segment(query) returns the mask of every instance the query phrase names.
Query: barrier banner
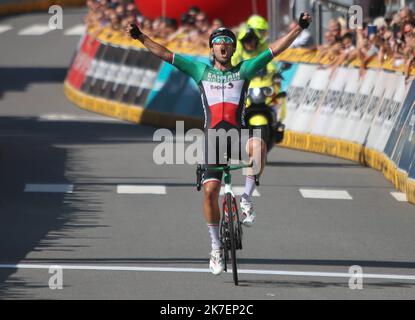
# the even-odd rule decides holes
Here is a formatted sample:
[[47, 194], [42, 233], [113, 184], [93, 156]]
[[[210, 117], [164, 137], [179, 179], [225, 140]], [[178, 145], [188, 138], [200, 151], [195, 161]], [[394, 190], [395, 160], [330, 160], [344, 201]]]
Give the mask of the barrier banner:
[[367, 141], [366, 146], [382, 152], [387, 141], [387, 139], [390, 133], [391, 126], [386, 124], [387, 118], [390, 123], [390, 118], [392, 118], [392, 110], [395, 110], [395, 119], [398, 110], [402, 104], [404, 98], [403, 94], [405, 87], [405, 76], [392, 73], [387, 74], [386, 88], [382, 102], [371, 124]]
[[410, 84], [406, 84], [403, 76], [399, 76], [399, 83], [397, 87], [397, 90], [394, 96], [392, 104], [388, 110], [385, 121], [383, 126], [383, 130], [380, 135], [379, 143], [377, 149], [380, 151], [384, 151], [390, 136], [391, 136], [393, 128], [398, 119], [398, 117], [403, 107], [405, 99], [409, 92]]
[[104, 81], [100, 89], [100, 93], [97, 94], [101, 97], [109, 98], [113, 87], [118, 78], [121, 67], [123, 65], [126, 58], [128, 54], [129, 50], [123, 48], [118, 46], [114, 46], [108, 53], [108, 58], [109, 66], [104, 77]]
[[[98, 63], [94, 74], [93, 75], [93, 80], [89, 92], [90, 93], [95, 96], [101, 96], [104, 83], [112, 65], [111, 62], [113, 57], [116, 53], [118, 46], [110, 45], [112, 44], [107, 44], [101, 60]], [[114, 70], [114, 66], [112, 69]]]
[[293, 130], [293, 125], [296, 119], [295, 115], [298, 109], [304, 98], [308, 86], [317, 67], [316, 65], [299, 64], [296, 73], [293, 78], [291, 85], [287, 92], [287, 106], [286, 104], [287, 114], [285, 122], [288, 130]]
[[141, 83], [140, 82], [139, 88], [134, 99], [133, 104], [143, 106], [145, 105], [147, 98], [155, 82], [157, 77], [158, 71], [162, 62], [162, 60], [147, 51], [142, 51], [147, 55], [145, 64], [145, 68]]
[[402, 143], [402, 147], [399, 158], [399, 162], [395, 162], [398, 164], [398, 168], [404, 171], [409, 172], [411, 168], [411, 164], [413, 163], [415, 155], [415, 101], [413, 101], [411, 109], [408, 115], [407, 119], [403, 128], [403, 132], [401, 138]]
[[[152, 90], [146, 102], [146, 108], [150, 110], [153, 109], [162, 112], [171, 113], [201, 118], [203, 117], [203, 107], [201, 102], [199, 89], [196, 83], [189, 77], [170, 64], [165, 62], [163, 62]], [[209, 64], [209, 59], [205, 57], [191, 57], [193, 59]]]
[[90, 66], [87, 71], [86, 75], [86, 79], [83, 80], [81, 84], [81, 89], [83, 92], [91, 94], [95, 85], [96, 79], [97, 81], [98, 68], [99, 68], [108, 48], [108, 46], [104, 43], [100, 43], [100, 45], [94, 58], [92, 61]]
[[346, 118], [345, 125], [341, 134], [341, 139], [344, 140], [355, 141], [356, 131], [359, 124], [364, 114], [367, 105], [370, 100], [373, 90], [376, 84], [377, 78], [377, 72], [372, 70], [368, 70], [359, 88], [358, 93], [350, 112], [348, 117]]
[[327, 131], [325, 135], [331, 137], [336, 138], [340, 138], [345, 130], [345, 125], [357, 97], [357, 93], [359, 89], [360, 83], [359, 74], [359, 70], [352, 68], [354, 69], [346, 69], [348, 73], [344, 76], [347, 80], [344, 90], [341, 96], [331, 121], [328, 125]]
[[101, 47], [101, 43], [95, 40], [92, 42], [89, 35], [85, 35], [81, 43], [78, 51], [74, 58], [68, 73], [67, 77], [67, 81], [76, 89], [80, 89], [84, 81], [88, 71], [93, 63], [94, 58]]
[[400, 140], [405, 122], [406, 122], [407, 118], [412, 106], [415, 99], [415, 81], [413, 81], [410, 86], [408, 93], [396, 121], [391, 134], [384, 150], [385, 154], [396, 163], [397, 155], [397, 150], [399, 150]]
[[344, 68], [338, 68], [330, 81], [328, 90], [320, 107], [317, 109], [316, 114], [313, 120], [313, 125], [311, 129], [311, 133], [318, 135], [323, 136], [327, 135], [329, 127], [333, 120], [335, 112], [339, 104], [341, 98], [348, 79], [348, 69]]
[[281, 82], [281, 91], [287, 92], [292, 85], [292, 82], [294, 77], [297, 72], [299, 64], [295, 63], [279, 62], [275, 65], [277, 66], [277, 70], [281, 70], [282, 78], [283, 78]]
[[293, 131], [302, 132], [309, 132], [312, 126], [312, 122], [315, 112], [323, 99], [329, 82], [330, 70], [324, 69], [317, 69], [314, 73], [311, 81], [303, 99], [295, 114], [294, 119], [291, 126]]
[[371, 125], [376, 113], [380, 106], [386, 89], [388, 73], [382, 71], [378, 71], [376, 78], [376, 84], [373, 91], [372, 95], [363, 113], [355, 131], [355, 135], [352, 140], [360, 144], [366, 145], [369, 129]]
[[121, 101], [124, 94], [127, 88], [127, 82], [132, 70], [136, 65], [134, 59], [137, 55], [135, 49], [129, 48], [126, 52], [125, 56], [123, 57], [123, 61], [118, 71], [118, 73], [110, 92], [108, 94], [109, 99], [117, 101]]
[[130, 104], [134, 102], [136, 96], [139, 89], [139, 86], [144, 76], [145, 70], [142, 66], [144, 66], [146, 59], [150, 57], [149, 53], [141, 49], [136, 50], [131, 50], [128, 56], [126, 61], [126, 65], [130, 68], [130, 70], [127, 75], [127, 78], [123, 92], [122, 91], [121, 101]]

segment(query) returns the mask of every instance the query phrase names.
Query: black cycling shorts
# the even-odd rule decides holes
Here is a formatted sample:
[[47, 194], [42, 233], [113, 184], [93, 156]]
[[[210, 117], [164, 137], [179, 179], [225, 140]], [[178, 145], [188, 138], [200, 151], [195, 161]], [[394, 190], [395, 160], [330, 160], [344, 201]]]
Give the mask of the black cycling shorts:
[[[230, 134], [229, 130], [219, 133], [215, 136], [210, 136], [205, 130], [204, 151], [204, 168], [207, 169], [202, 176], [202, 185], [210, 181], [222, 181], [223, 171], [209, 170], [209, 167], [215, 167], [228, 164], [228, 160], [230, 159], [249, 162], [249, 156], [246, 151], [246, 147], [248, 140], [254, 137], [262, 138], [260, 134], [258, 135], [250, 129], [246, 129], [246, 131], [242, 130], [238, 130], [238, 134]], [[227, 136], [223, 135], [224, 132], [229, 135]]]

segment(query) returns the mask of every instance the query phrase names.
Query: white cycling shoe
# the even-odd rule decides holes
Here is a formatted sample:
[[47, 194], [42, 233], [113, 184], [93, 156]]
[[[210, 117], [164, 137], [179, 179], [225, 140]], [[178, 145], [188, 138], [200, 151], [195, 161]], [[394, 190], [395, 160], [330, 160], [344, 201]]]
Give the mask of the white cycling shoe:
[[256, 218], [256, 214], [253, 208], [253, 204], [252, 202], [245, 199], [246, 198], [241, 198], [240, 205], [242, 213], [241, 212], [241, 217], [243, 225], [247, 227], [251, 227], [254, 223]]
[[217, 250], [212, 250], [212, 251], [210, 255], [210, 259], [209, 268], [212, 274], [217, 275], [221, 274], [223, 271], [225, 267], [224, 264], [224, 260], [221, 249]]

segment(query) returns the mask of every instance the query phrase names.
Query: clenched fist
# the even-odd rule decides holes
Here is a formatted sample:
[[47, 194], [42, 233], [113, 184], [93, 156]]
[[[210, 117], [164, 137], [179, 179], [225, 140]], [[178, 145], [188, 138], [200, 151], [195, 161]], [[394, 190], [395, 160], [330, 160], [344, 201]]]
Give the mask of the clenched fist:
[[131, 24], [127, 27], [127, 31], [132, 38], [134, 39], [138, 39], [141, 34], [142, 36], [142, 33], [138, 26], [135, 24]]
[[312, 21], [312, 16], [307, 12], [303, 12], [305, 13], [301, 13], [299, 20], [299, 24], [302, 29], [307, 29], [311, 23]]

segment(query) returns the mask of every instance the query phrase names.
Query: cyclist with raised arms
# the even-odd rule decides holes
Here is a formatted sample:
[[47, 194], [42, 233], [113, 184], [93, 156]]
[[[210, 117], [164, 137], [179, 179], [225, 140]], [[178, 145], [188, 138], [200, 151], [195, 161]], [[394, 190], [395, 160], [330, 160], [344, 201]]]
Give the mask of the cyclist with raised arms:
[[[229, 130], [240, 130], [245, 127], [244, 115], [246, 95], [250, 80], [275, 57], [288, 48], [304, 29], [308, 28], [313, 19], [308, 12], [301, 14], [298, 26], [273, 43], [264, 51], [255, 58], [243, 61], [236, 66], [232, 66], [231, 59], [236, 49], [236, 35], [228, 28], [219, 28], [210, 35], [209, 43], [213, 60], [212, 66], [183, 56], [172, 52], [149, 38], [135, 25], [128, 26], [127, 31], [131, 37], [140, 41], [148, 50], [161, 59], [173, 65], [193, 79], [197, 84], [200, 90], [205, 117], [205, 163], [207, 169], [202, 178], [204, 193], [204, 213], [212, 243], [212, 249], [210, 257], [210, 271], [217, 276], [224, 270], [224, 264], [219, 236], [220, 211], [218, 202], [221, 185], [222, 173], [214, 170], [209, 171], [209, 166], [216, 166], [224, 163], [220, 160], [224, 156], [217, 150], [228, 150], [224, 152], [229, 155], [230, 144], [229, 140], [225, 140], [226, 144], [225, 148], [216, 145], [216, 139], [209, 139], [210, 131], [219, 131], [226, 134]], [[254, 169], [249, 169], [246, 178], [245, 189], [241, 203], [241, 212], [242, 223], [246, 226], [251, 226], [254, 222], [256, 215], [253, 209], [252, 196], [255, 186], [255, 176]], [[267, 150], [265, 142], [261, 139], [256, 137], [252, 137], [247, 141], [245, 151], [256, 166], [260, 176], [264, 169]], [[239, 150], [239, 158], [241, 159], [241, 150]]]

